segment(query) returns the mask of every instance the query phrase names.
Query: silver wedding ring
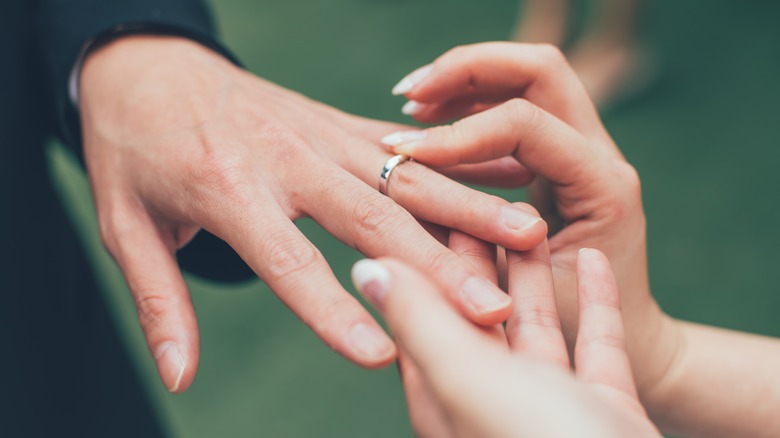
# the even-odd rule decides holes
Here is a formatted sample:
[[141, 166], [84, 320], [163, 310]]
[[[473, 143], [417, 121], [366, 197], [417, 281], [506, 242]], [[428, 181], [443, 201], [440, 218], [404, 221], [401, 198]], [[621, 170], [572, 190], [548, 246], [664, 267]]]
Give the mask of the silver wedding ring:
[[383, 195], [388, 196], [388, 183], [390, 175], [395, 168], [400, 164], [407, 161], [411, 160], [410, 156], [404, 155], [395, 155], [387, 160], [383, 167], [382, 171], [380, 175], [379, 184], [379, 190]]

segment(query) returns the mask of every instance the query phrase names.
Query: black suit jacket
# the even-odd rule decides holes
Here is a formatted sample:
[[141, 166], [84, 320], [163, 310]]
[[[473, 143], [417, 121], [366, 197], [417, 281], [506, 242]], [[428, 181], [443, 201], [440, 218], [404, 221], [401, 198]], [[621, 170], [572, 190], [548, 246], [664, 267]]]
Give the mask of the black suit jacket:
[[[68, 77], [82, 47], [90, 40], [143, 25], [144, 29], [187, 36], [225, 53], [213, 38], [213, 28], [207, 8], [200, 0], [3, 0], [0, 4], [0, 166], [0, 355], [0, 436], [118, 436], [151, 437], [164, 434], [99, 293], [77, 239], [52, 188], [46, 167], [45, 142], [56, 133], [80, 156], [78, 116], [68, 97]], [[183, 257], [183, 261], [204, 269], [201, 273], [214, 278], [244, 278], [250, 274], [246, 268], [235, 269], [237, 259], [219, 240], [207, 236], [199, 238]], [[215, 255], [216, 259], [229, 260], [216, 269], [199, 256], [204, 254]]]

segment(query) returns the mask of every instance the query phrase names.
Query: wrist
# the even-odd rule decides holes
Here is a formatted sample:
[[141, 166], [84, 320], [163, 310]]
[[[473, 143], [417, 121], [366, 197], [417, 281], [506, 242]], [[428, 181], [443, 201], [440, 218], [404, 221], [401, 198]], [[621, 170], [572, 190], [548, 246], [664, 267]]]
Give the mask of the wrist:
[[110, 41], [92, 50], [85, 58], [79, 78], [80, 86], [79, 100], [90, 97], [89, 89], [99, 89], [105, 91], [103, 87], [113, 83], [116, 88], [127, 89], [135, 86], [146, 78], [161, 83], [173, 80], [180, 84], [184, 85], [195, 80], [202, 86], [212, 85], [214, 77], [224, 77], [239, 69], [225, 57], [194, 41], [183, 37], [150, 35], [128, 35]]
[[116, 133], [125, 138], [139, 129], [149, 134], [200, 124], [212, 118], [216, 110], [222, 91], [229, 88], [237, 73], [242, 71], [224, 57], [197, 43], [186, 38], [148, 35], [133, 35], [114, 40], [94, 50], [85, 60], [80, 77], [79, 99], [82, 122], [86, 124], [93, 118], [100, 118], [100, 129], [109, 130], [119, 127], [124, 131]]
[[641, 401], [653, 421], [663, 430], [673, 401], [674, 393], [684, 366], [687, 349], [687, 343], [684, 332], [679, 321], [663, 313], [657, 330], [658, 335], [645, 358], [646, 362], [638, 362], [651, 365], [646, 366], [651, 372], [645, 373], [642, 380], [637, 379], [637, 387]]

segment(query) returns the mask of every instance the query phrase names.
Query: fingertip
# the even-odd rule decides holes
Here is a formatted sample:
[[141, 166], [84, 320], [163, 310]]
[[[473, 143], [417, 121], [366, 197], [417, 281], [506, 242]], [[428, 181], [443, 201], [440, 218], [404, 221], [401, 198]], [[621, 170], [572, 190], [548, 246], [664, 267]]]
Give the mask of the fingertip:
[[410, 100], [403, 105], [401, 110], [402, 114], [413, 117], [425, 111], [427, 107], [427, 105], [421, 103], [414, 100]]
[[510, 296], [510, 299], [506, 305], [501, 307], [479, 312], [480, 313], [473, 313], [469, 312], [469, 319], [476, 324], [487, 327], [504, 323], [510, 316], [512, 312], [512, 301]]
[[578, 253], [579, 259], [583, 263], [591, 263], [602, 264], [607, 262], [606, 257], [602, 252], [597, 249], [585, 247], [579, 249]]
[[371, 302], [371, 304], [379, 310], [382, 310], [386, 295], [389, 293], [392, 285], [391, 281], [392, 279], [390, 272], [381, 262], [370, 259], [363, 259], [354, 264], [351, 273], [352, 280], [357, 290]]
[[578, 253], [577, 268], [577, 276], [586, 281], [591, 280], [597, 280], [603, 283], [607, 280], [610, 284], [613, 277], [609, 260], [604, 253], [597, 249], [584, 247], [580, 249]]
[[377, 369], [385, 367], [394, 361], [397, 355], [397, 350], [395, 345], [386, 333], [376, 324], [372, 322], [357, 322], [349, 331], [347, 336], [349, 349], [352, 353], [354, 361], [364, 367], [371, 369]]
[[190, 371], [190, 363], [195, 361], [188, 361], [182, 351], [176, 343], [171, 341], [166, 341], [159, 345], [155, 350], [154, 356], [159, 374], [162, 381], [169, 392], [177, 394], [185, 391], [190, 385], [194, 377], [194, 373]]
[[515, 203], [503, 206], [500, 210], [500, 219], [502, 223], [510, 232], [513, 238], [513, 245], [508, 245], [512, 250], [525, 251], [532, 250], [544, 242], [547, 237], [548, 229], [548, 225], [540, 216], [537, 210], [528, 204], [522, 203]]
[[410, 93], [428, 77], [433, 69], [433, 65], [429, 64], [415, 70], [406, 76], [393, 87], [391, 93], [395, 96], [404, 95]]
[[488, 280], [478, 276], [474, 276], [467, 279], [462, 286], [459, 296], [461, 304], [470, 320], [478, 324], [485, 325], [493, 325], [502, 322], [508, 318], [511, 313], [512, 307], [512, 298]]

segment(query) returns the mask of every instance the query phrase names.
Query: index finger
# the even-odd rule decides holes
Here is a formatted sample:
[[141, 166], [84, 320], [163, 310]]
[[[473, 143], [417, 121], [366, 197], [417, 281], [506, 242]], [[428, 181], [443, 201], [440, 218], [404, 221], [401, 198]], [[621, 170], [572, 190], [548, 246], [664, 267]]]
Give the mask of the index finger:
[[360, 303], [341, 286], [322, 254], [300, 231], [284, 213], [271, 196], [256, 192], [253, 199], [229, 200], [215, 210], [223, 214], [219, 217], [202, 218], [207, 229], [226, 241], [269, 286], [280, 299], [329, 346], [352, 361], [365, 367], [378, 368], [391, 363], [396, 353], [395, 347], [379, 325]]
[[503, 42], [489, 42], [457, 47], [448, 51], [431, 64], [426, 76], [404, 95], [414, 102], [433, 103], [459, 102], [461, 106], [468, 103], [493, 102], [519, 97], [527, 99], [569, 124], [588, 137], [603, 139], [609, 138], [601, 122], [596, 109], [582, 83], [559, 49], [554, 46], [545, 44], [527, 44]]
[[353, 267], [352, 278], [357, 288], [381, 313], [397, 340], [409, 354], [437, 391], [466, 375], [464, 371], [470, 368], [483, 368], [487, 362], [485, 355], [505, 353], [505, 348], [495, 337], [492, 330], [473, 325], [462, 317], [457, 312], [445, 299], [434, 283], [414, 269], [392, 259], [362, 260]]
[[497, 107], [461, 120], [451, 125], [439, 126], [422, 131], [402, 132], [386, 136], [383, 140], [395, 153], [408, 155], [425, 164], [444, 167], [467, 163], [484, 162], [507, 156], [513, 156], [526, 168], [558, 185], [568, 185], [578, 181], [598, 181], [604, 177], [598, 168], [607, 156], [604, 151], [592, 148], [590, 142], [573, 128], [527, 100], [514, 99]]

